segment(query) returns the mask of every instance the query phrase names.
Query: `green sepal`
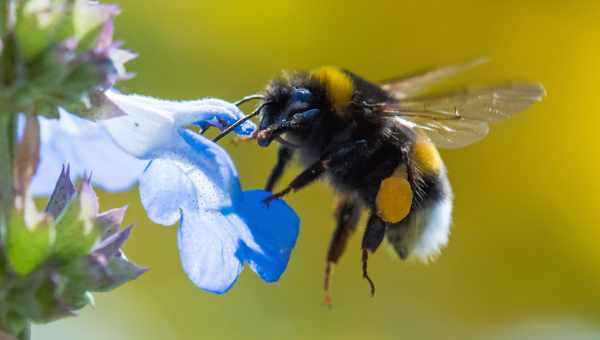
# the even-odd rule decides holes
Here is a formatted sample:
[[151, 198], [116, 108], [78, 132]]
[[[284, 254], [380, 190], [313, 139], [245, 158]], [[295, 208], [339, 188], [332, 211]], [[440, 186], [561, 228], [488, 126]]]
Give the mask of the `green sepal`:
[[91, 285], [90, 291], [97, 292], [105, 292], [110, 291], [118, 287], [127, 282], [135, 279], [148, 270], [138, 266], [128, 261], [122, 257], [117, 256], [111, 258], [108, 262], [101, 280], [98, 281]]
[[[136, 265], [119, 256], [108, 258], [91, 255], [73, 262], [67, 266], [61, 268], [60, 271], [62, 275], [71, 279], [68, 284], [67, 291], [74, 292], [82, 292], [86, 291], [95, 292], [108, 292], [122, 285], [127, 282], [137, 278], [147, 270]], [[77, 302], [72, 300], [68, 300], [69, 304]], [[77, 294], [71, 294], [71, 297], [77, 297]]]
[[40, 280], [40, 285], [36, 288], [31, 300], [29, 301], [26, 314], [32, 321], [40, 323], [45, 323], [65, 317], [74, 315], [72, 306], [68, 304], [62, 296], [66, 293], [66, 278], [62, 277], [55, 272], [48, 272], [45, 276], [44, 281]]
[[7, 229], [6, 246], [5, 244], [8, 261], [12, 270], [17, 274], [23, 276], [32, 272], [49, 257], [52, 247], [52, 239], [53, 227], [46, 219], [42, 219], [38, 224], [30, 228], [26, 225], [25, 217], [21, 214], [13, 211], [10, 216]]
[[47, 47], [51, 38], [52, 29], [42, 28], [34, 15], [24, 15], [24, 10], [22, 5], [18, 12], [18, 20], [16, 21], [15, 32], [17, 39], [20, 43], [20, 50], [25, 60], [30, 60]]
[[96, 89], [104, 82], [107, 74], [113, 72], [113, 64], [108, 60], [99, 58], [90, 54], [85, 58], [65, 63], [59, 60], [66, 58], [63, 54], [59, 48], [50, 48], [39, 55], [28, 64], [29, 76], [29, 83], [27, 89], [20, 89], [14, 94], [12, 103], [15, 107], [35, 107], [38, 114], [54, 118], [58, 116], [57, 107], [62, 107], [71, 112], [76, 112], [81, 116], [85, 115], [87, 108], [85, 104], [87, 96]]
[[56, 259], [62, 262], [70, 261], [74, 258], [88, 254], [96, 242], [99, 240], [100, 234], [94, 225], [92, 219], [82, 215], [81, 202], [77, 197], [69, 202], [63, 211], [58, 217], [55, 222], [54, 227], [56, 231], [56, 239], [54, 243], [54, 247], [53, 254]]
[[86, 51], [91, 50], [97, 45], [99, 37], [100, 37], [104, 27], [103, 25], [99, 25], [83, 35], [78, 43], [76, 50], [81, 53]]
[[[58, 0], [54, 0], [49, 3], [50, 10], [41, 9], [43, 13], [37, 12], [26, 13], [26, 9], [30, 2], [22, 2], [17, 11], [17, 18], [14, 30], [20, 45], [20, 51], [24, 59], [28, 61], [32, 59], [51, 46], [62, 42], [75, 34], [75, 29], [73, 19], [73, 1]], [[42, 14], [47, 22], [41, 23], [39, 19]]]

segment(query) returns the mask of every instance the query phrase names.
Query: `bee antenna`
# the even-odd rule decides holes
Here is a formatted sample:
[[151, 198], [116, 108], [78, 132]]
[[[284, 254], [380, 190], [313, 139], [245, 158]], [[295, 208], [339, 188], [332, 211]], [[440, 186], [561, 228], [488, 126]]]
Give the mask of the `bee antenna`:
[[[248, 120], [260, 114], [261, 110], [266, 106], [272, 103], [270, 102], [264, 102], [253, 112], [250, 114], [240, 119], [225, 129], [217, 136], [213, 139], [213, 142], [217, 142], [221, 139], [227, 135], [237, 127], [239, 126]], [[253, 100], [255, 99], [249, 99], [245, 101]], [[244, 99], [240, 100], [243, 101]]]
[[255, 95], [250, 95], [245, 97], [234, 103], [234, 105], [238, 106], [238, 107], [248, 102], [255, 100], [264, 100], [265, 98], [265, 96], [260, 94], [253, 94]]

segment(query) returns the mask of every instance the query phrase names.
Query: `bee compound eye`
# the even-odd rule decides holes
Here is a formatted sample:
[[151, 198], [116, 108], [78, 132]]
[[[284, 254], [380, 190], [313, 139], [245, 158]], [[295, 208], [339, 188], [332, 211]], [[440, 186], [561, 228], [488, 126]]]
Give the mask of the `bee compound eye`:
[[309, 89], [303, 88], [294, 88], [292, 92], [292, 101], [297, 102], [308, 102], [312, 98], [312, 94]]

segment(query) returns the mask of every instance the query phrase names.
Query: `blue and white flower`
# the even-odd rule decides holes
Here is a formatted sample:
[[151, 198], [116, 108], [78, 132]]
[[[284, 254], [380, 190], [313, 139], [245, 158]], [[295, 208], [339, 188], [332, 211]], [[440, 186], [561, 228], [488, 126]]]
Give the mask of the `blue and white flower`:
[[[99, 118], [94, 122], [82, 119], [61, 110], [60, 120], [41, 119], [41, 163], [32, 185], [34, 193], [43, 194], [49, 193], [54, 175], [46, 175], [60, 164], [66, 163], [73, 164], [71, 171], [79, 176], [87, 169], [94, 169], [94, 184], [111, 191], [125, 190], [139, 180], [141, 200], [150, 218], [156, 223], [170, 225], [180, 222], [178, 241], [183, 268], [191, 280], [201, 288], [214, 293], [224, 293], [232, 287], [246, 262], [266, 282], [276, 282], [285, 269], [298, 234], [299, 220], [293, 210], [280, 200], [267, 205], [262, 202], [270, 193], [260, 190], [243, 191], [238, 174], [231, 159], [221, 147], [188, 128], [194, 125], [205, 127], [209, 125], [222, 129], [243, 117], [243, 113], [234, 105], [218, 99], [206, 99], [191, 101], [167, 101], [143, 96], [122, 94], [111, 89], [99, 97]], [[248, 121], [233, 130], [240, 136], [249, 136], [256, 130], [255, 124]]]

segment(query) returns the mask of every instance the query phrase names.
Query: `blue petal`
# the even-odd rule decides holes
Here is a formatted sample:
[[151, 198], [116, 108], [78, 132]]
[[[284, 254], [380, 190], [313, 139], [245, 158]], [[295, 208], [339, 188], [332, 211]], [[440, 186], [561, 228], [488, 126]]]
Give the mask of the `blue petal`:
[[180, 221], [178, 240], [183, 268], [191, 280], [201, 288], [214, 293], [224, 293], [232, 287], [246, 262], [266, 282], [277, 281], [285, 269], [298, 234], [299, 220], [295, 212], [279, 199], [266, 206], [262, 201], [269, 194], [261, 190], [242, 192], [237, 175], [230, 158], [219, 146], [189, 131], [179, 130], [181, 139], [171, 151], [152, 161], [140, 181], [140, 196], [149, 216], [155, 222], [167, 225]]
[[245, 252], [243, 257], [257, 274], [266, 282], [276, 282], [284, 272], [298, 236], [299, 228], [299, 219], [292, 209], [282, 200], [276, 200], [267, 205], [262, 201], [272, 194], [262, 190], [244, 191], [241, 201], [236, 202], [237, 214], [249, 228], [250, 234], [245, 240]]
[[69, 164], [74, 178], [82, 177], [85, 172], [93, 172], [92, 182], [96, 185], [109, 191], [121, 191], [126, 190], [134, 185], [148, 162], [136, 159], [119, 148], [102, 126], [92, 121], [86, 120], [61, 110], [60, 119], [49, 119], [39, 116], [41, 132], [40, 165], [32, 181], [30, 189], [33, 195], [49, 195], [60, 173], [63, 164]]
[[299, 220], [295, 213], [282, 200], [274, 201], [269, 206], [261, 201], [270, 194], [261, 190], [243, 192], [243, 198], [232, 207], [225, 207], [219, 210], [184, 211], [178, 235], [178, 242], [182, 264], [187, 275], [197, 286], [210, 292], [221, 294], [227, 292], [237, 280], [245, 262], [265, 281], [271, 283], [277, 281], [285, 270], [298, 235]]

